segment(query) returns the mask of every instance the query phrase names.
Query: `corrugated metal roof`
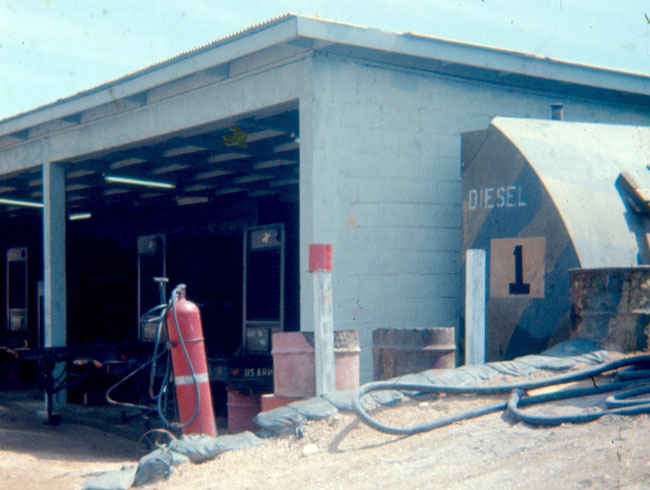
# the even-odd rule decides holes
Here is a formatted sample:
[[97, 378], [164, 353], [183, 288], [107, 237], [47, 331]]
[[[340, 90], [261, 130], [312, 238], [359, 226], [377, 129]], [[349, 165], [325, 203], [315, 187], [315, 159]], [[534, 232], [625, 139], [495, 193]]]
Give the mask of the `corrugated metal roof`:
[[[260, 32], [293, 19], [297, 19], [298, 29], [296, 37], [323, 41], [343, 45], [349, 44], [361, 49], [389, 52], [414, 59], [439, 59], [449, 64], [473, 66], [486, 71], [498, 71], [511, 72], [519, 76], [551, 80], [580, 85], [597, 87], [603, 90], [635, 93], [650, 97], [650, 76], [595, 67], [514, 51], [449, 40], [410, 32], [404, 33], [386, 32], [373, 28], [299, 15], [294, 13], [287, 14], [251, 26], [170, 58], [72, 95], [1, 120], [1, 126], [37, 112], [45, 110], [104, 91], [183, 61]], [[4, 134], [30, 127], [32, 123], [23, 124], [19, 123], [9, 126]], [[417, 44], [416, 40], [427, 41], [427, 44]], [[60, 118], [61, 114], [44, 117]], [[171, 80], [160, 80], [161, 84]], [[531, 61], [522, 64], [521, 60]]]

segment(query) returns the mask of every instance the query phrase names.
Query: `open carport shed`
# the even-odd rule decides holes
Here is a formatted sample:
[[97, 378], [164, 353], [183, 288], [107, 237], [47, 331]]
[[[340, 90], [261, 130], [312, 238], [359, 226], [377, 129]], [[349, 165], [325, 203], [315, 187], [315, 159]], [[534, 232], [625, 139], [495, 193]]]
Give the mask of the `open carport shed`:
[[[563, 102], [567, 120], [650, 125], [650, 77], [613, 71], [411, 34], [395, 34], [289, 14], [55, 103], [0, 121], [0, 221], [5, 231], [0, 239], [3, 250], [29, 245], [31, 283], [44, 279], [44, 345], [51, 346], [137, 338], [137, 237], [165, 234], [168, 248], [178, 251], [168, 271], [172, 282], [188, 281], [189, 294], [205, 307], [208, 342], [226, 353], [238, 349], [244, 306], [241, 239], [245, 228], [282, 223], [286, 238], [282, 315], [284, 329], [312, 330], [312, 282], [307, 270], [309, 242], [334, 244], [334, 328], [359, 330], [361, 343], [361, 378], [372, 377], [371, 338], [373, 329], [458, 325], [461, 301], [459, 254], [461, 242], [460, 132], [486, 127], [496, 115], [547, 119], [551, 103]], [[37, 310], [36, 286], [28, 285], [28, 303]], [[116, 177], [148, 181], [148, 186], [134, 185]], [[37, 331], [35, 314], [26, 317], [32, 333]], [[68, 221], [78, 213], [92, 213], [88, 220]], [[182, 278], [187, 269], [192, 269], [190, 280]]]

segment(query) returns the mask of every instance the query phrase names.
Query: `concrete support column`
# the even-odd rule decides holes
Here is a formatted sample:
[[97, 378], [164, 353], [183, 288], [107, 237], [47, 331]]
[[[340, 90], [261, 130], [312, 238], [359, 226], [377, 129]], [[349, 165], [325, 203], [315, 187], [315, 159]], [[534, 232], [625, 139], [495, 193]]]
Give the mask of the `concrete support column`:
[[[43, 229], [44, 271], [44, 341], [45, 347], [66, 347], [66, 303], [65, 226], [66, 220], [65, 197], [65, 165], [49, 162], [44, 162], [42, 168], [43, 196]], [[60, 391], [52, 399], [53, 406], [49, 407], [51, 412], [64, 405], [66, 396], [65, 391]], [[65, 364], [54, 366], [53, 376], [59, 377], [64, 371]]]

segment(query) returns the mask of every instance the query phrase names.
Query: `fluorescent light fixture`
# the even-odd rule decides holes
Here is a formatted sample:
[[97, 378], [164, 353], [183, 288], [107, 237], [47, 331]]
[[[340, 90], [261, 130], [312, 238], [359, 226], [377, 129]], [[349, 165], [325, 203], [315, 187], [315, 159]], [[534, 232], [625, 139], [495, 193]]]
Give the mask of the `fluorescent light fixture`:
[[74, 213], [69, 215], [69, 220], [72, 221], [83, 220], [88, 219], [92, 217], [92, 214], [89, 212], [81, 212], [77, 213]]
[[187, 145], [185, 146], [179, 147], [167, 150], [163, 154], [164, 157], [171, 157], [179, 155], [197, 152], [206, 150], [207, 148], [194, 145]]
[[104, 177], [107, 182], [118, 183], [150, 187], [167, 189], [171, 189], [175, 188], [175, 184], [167, 182], [155, 181], [140, 179], [133, 178], [121, 176], [108, 175]]
[[42, 180], [40, 179], [36, 179], [28, 181], [28, 184], [30, 187], [41, 186], [42, 182]]
[[6, 186], [7, 187], [0, 187], [0, 194], [13, 191], [16, 190], [14, 187], [10, 187]]
[[44, 207], [43, 203], [39, 202], [20, 200], [0, 198], [0, 204], [16, 206], [25, 207], [43, 208]]

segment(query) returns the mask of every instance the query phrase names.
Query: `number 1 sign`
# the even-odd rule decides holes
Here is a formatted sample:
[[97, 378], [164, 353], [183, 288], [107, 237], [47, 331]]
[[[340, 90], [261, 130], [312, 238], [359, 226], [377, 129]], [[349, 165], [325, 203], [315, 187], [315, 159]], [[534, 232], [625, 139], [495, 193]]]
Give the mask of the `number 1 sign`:
[[524, 299], [544, 297], [545, 255], [545, 237], [523, 237], [521, 238], [512, 238], [492, 239], [490, 243], [490, 297], [501, 298], [519, 298]]

